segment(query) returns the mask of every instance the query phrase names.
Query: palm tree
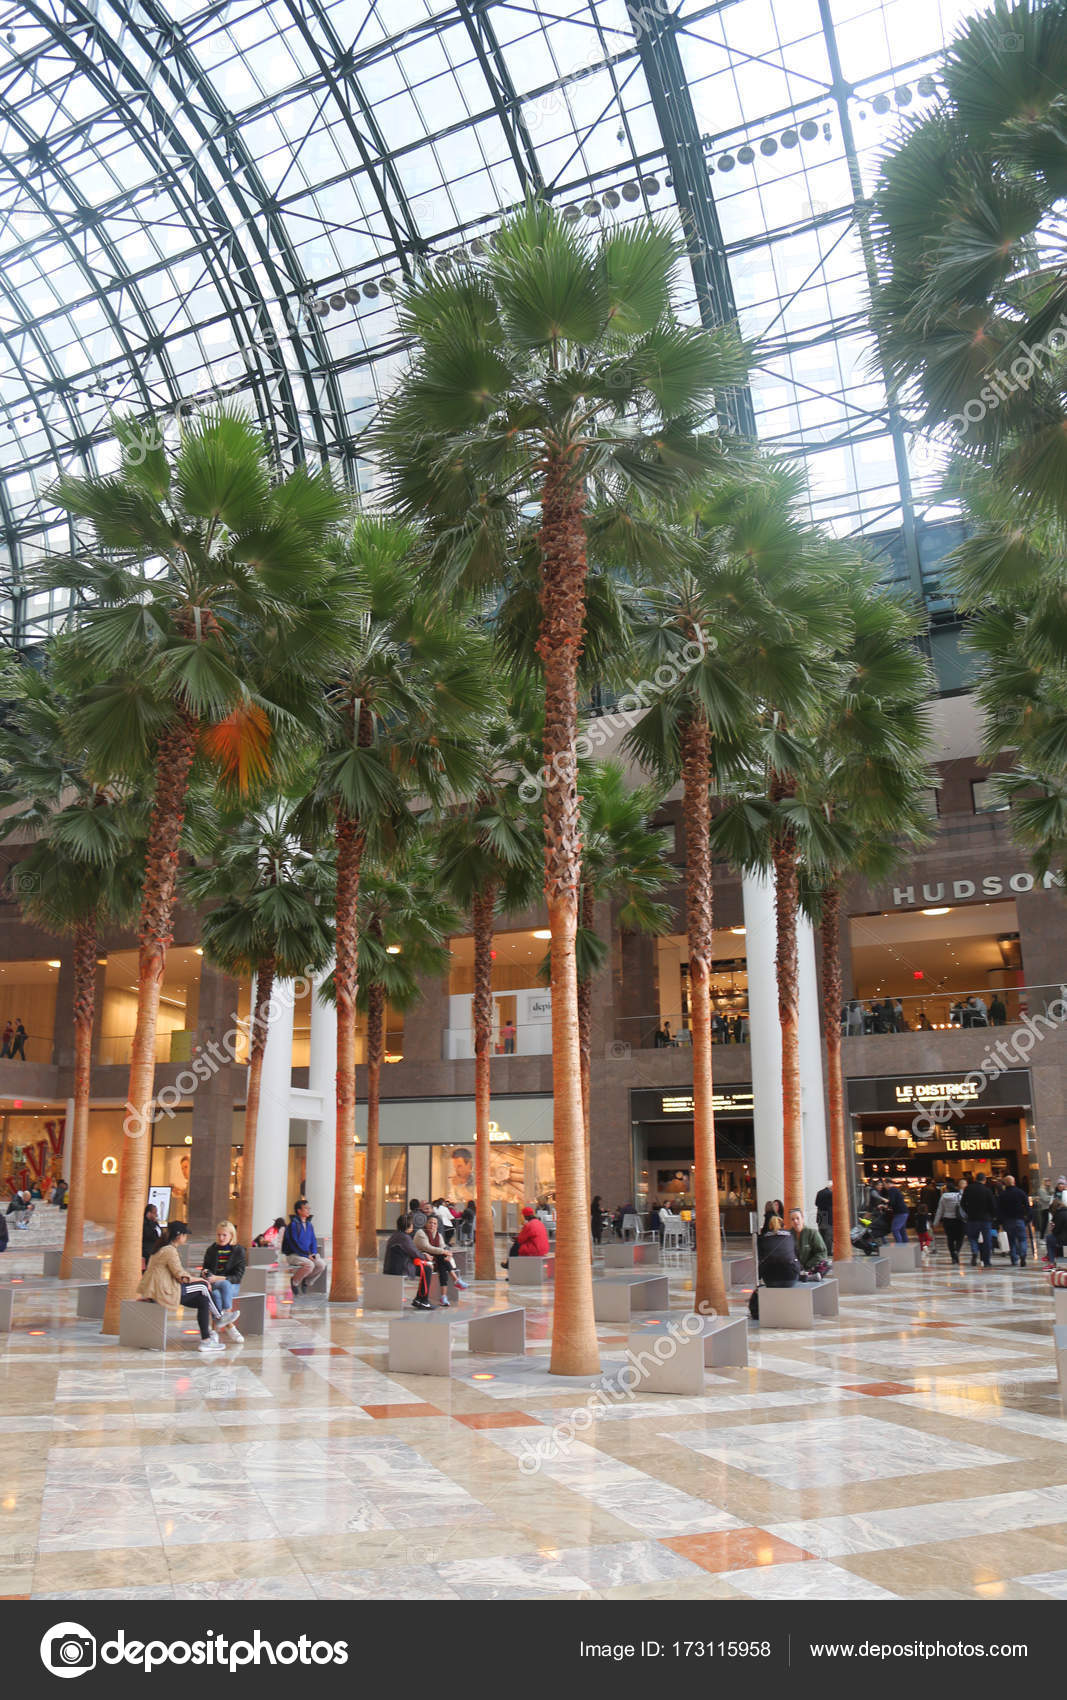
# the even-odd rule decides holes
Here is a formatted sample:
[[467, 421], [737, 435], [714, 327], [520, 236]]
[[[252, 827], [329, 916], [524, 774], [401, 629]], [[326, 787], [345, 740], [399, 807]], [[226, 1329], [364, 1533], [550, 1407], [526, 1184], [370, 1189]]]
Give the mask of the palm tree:
[[127, 926], [137, 912], [144, 861], [145, 815], [127, 786], [103, 784], [89, 777], [84, 751], [71, 731], [72, 707], [48, 669], [43, 674], [25, 664], [4, 670], [3, 692], [9, 704], [0, 741], [0, 809], [9, 810], [0, 829], [0, 838], [30, 835], [37, 841], [19, 864], [17, 899], [25, 916], [50, 932], [73, 939], [74, 1110], [70, 1137], [70, 1187], [59, 1276], [69, 1278], [72, 1260], [83, 1253], [92, 1048], [99, 935], [106, 926]]
[[236, 1225], [238, 1244], [250, 1245], [254, 1231], [253, 1212], [257, 1134], [262, 1072], [275, 983], [319, 971], [332, 956], [331, 870], [319, 855], [304, 848], [294, 834], [291, 803], [278, 797], [262, 802], [242, 819], [203, 805], [195, 836], [204, 849], [180, 880], [184, 896], [192, 903], [212, 905], [202, 919], [200, 936], [205, 956], [232, 977], [254, 977], [243, 1144], [242, 1178]]
[[469, 731], [492, 706], [494, 691], [487, 641], [471, 627], [463, 607], [453, 609], [422, 587], [416, 553], [418, 539], [414, 529], [385, 517], [359, 518], [335, 560], [337, 597], [351, 608], [344, 657], [324, 693], [314, 777], [296, 814], [300, 829], [317, 843], [332, 835], [335, 848], [335, 998], [337, 1009], [337, 1158], [330, 1298], [355, 1303], [359, 1297], [355, 1195], [355, 1070], [361, 870], [366, 852], [380, 855], [413, 823], [408, 806], [414, 796], [436, 806], [472, 787], [478, 774]]
[[[196, 763], [220, 771], [244, 791], [265, 779], [272, 763], [271, 741], [291, 725], [293, 710], [307, 707], [335, 637], [334, 610], [315, 598], [325, 579], [324, 543], [343, 515], [345, 503], [326, 478], [300, 470], [276, 482], [266, 443], [244, 415], [220, 409], [189, 425], [171, 461], [164, 447], [146, 449], [143, 429], [131, 420], [118, 423], [121, 467], [112, 475], [60, 478], [49, 498], [85, 526], [87, 542], [74, 556], [49, 560], [41, 570], [42, 583], [90, 594], [94, 604], [80, 613], [80, 643], [104, 681], [88, 688], [76, 721], [97, 772], [113, 776], [151, 765], [151, 808], [140, 920], [139, 982], [112, 1266], [102, 1331], [118, 1333], [121, 1303], [136, 1292], [141, 1266], [141, 1223], [148, 1178], [157, 1017], [173, 909], [187, 793]], [[256, 665], [270, 652], [270, 697], [255, 689]]]
[[826, 1047], [831, 1167], [834, 1196], [834, 1260], [851, 1258], [851, 1188], [841, 1044], [842, 984], [840, 926], [846, 880], [855, 875], [875, 884], [887, 879], [908, 848], [920, 847], [932, 839], [921, 794], [935, 782], [928, 764], [930, 735], [926, 705], [933, 692], [932, 672], [917, 646], [921, 623], [904, 602], [877, 590], [874, 572], [858, 564], [847, 585], [853, 629], [842, 662], [841, 690], [828, 696], [814, 740], [815, 753], [799, 798], [826, 829], [820, 834], [816, 864], [805, 871], [805, 906], [822, 929], [822, 1023]]
[[582, 840], [577, 943], [579, 1039], [586, 1146], [589, 1142], [590, 1068], [593, 991], [595, 978], [604, 966], [607, 951], [594, 926], [595, 904], [602, 901], [618, 903], [618, 925], [623, 931], [662, 934], [669, 931], [674, 913], [670, 905], [656, 901], [657, 895], [676, 878], [675, 870], [664, 860], [666, 836], [647, 824], [662, 803], [662, 792], [658, 787], [628, 785], [622, 766], [616, 762], [584, 763], [580, 769], [582, 817]]
[[366, 1160], [359, 1235], [359, 1257], [377, 1257], [376, 1215], [380, 1170], [380, 1076], [386, 1052], [386, 1022], [388, 1010], [407, 1011], [415, 1007], [422, 995], [422, 980], [446, 973], [451, 958], [447, 940], [458, 924], [456, 911], [441, 892], [428, 841], [420, 835], [412, 840], [396, 856], [381, 864], [371, 863], [363, 869], [359, 903], [359, 940], [357, 1008], [366, 1018], [366, 1059], [368, 1075]]
[[602, 502], [618, 515], [631, 491], [673, 495], [721, 451], [714, 434], [699, 435], [714, 410], [716, 387], [742, 380], [746, 364], [736, 333], [685, 328], [673, 314], [673, 279], [681, 251], [673, 233], [643, 222], [592, 240], [571, 227], [548, 204], [532, 201], [498, 228], [483, 266], [467, 265], [448, 278], [427, 274], [402, 301], [402, 328], [413, 344], [408, 371], [384, 417], [377, 441], [392, 472], [392, 497], [402, 513], [431, 520], [445, 574], [473, 585], [501, 578], [522, 511], [536, 505], [542, 568], [538, 652], [544, 673], [544, 886], [550, 926], [555, 1160], [557, 1188], [556, 1278], [551, 1372], [592, 1374], [599, 1362], [593, 1313], [578, 1028], [576, 947], [580, 861], [577, 765], [578, 668], [585, 623], [590, 513]]
[[490, 1160], [491, 1045], [493, 1024], [492, 947], [497, 913], [523, 910], [533, 901], [539, 885], [540, 835], [536, 818], [522, 801], [516, 778], [529, 759], [530, 707], [521, 697], [513, 703], [514, 720], [498, 714], [483, 727], [479, 748], [479, 786], [469, 802], [452, 809], [441, 827], [438, 844], [439, 878], [458, 906], [470, 915], [473, 947], [474, 993], [472, 1002], [475, 1072], [475, 1121], [476, 1279], [495, 1279], [496, 1267]]
[[1067, 344], [1067, 274], [1062, 255], [1062, 205], [1067, 169], [1060, 110], [1067, 53], [1067, 9], [1061, 0], [1002, 0], [963, 24], [940, 65], [941, 99], [929, 115], [906, 124], [884, 161], [874, 199], [874, 232], [884, 275], [873, 309], [895, 380], [915, 398], [922, 426], [998, 471], [1014, 495], [1016, 519], [1045, 504], [1062, 519], [1067, 515], [1067, 442], [1063, 352]]

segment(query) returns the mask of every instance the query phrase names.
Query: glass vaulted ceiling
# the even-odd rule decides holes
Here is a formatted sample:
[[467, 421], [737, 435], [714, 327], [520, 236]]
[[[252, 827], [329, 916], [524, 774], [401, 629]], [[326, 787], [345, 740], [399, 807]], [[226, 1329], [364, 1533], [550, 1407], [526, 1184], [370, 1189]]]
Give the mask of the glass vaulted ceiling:
[[683, 215], [692, 255], [684, 277], [685, 313], [710, 323], [735, 313], [757, 352], [750, 397], [740, 397], [741, 422], [767, 442], [808, 458], [814, 516], [845, 532], [910, 528], [909, 482], [921, 511], [923, 468], [886, 395], [863, 314], [866, 283], [861, 208], [882, 142], [933, 97], [936, 54], [970, 6], [958, 0], [278, 0], [189, 5], [182, 0], [0, 0], [0, 633], [32, 644], [64, 616], [60, 597], [27, 592], [23, 575], [43, 553], [71, 543], [45, 493], [58, 468], [111, 467], [110, 413], [174, 416], [221, 393], [238, 394], [261, 421], [281, 461], [326, 460], [364, 489], [374, 482], [359, 443], [402, 358], [392, 297], [403, 274], [487, 242], [500, 216], [535, 187], [586, 228], [670, 210]]

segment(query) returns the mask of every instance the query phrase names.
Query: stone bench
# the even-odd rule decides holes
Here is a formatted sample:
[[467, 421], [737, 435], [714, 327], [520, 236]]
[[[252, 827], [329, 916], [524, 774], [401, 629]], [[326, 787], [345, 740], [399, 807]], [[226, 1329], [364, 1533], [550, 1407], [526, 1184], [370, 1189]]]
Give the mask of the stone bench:
[[605, 1268], [619, 1270], [662, 1265], [662, 1253], [659, 1243], [644, 1243], [627, 1241], [603, 1246], [603, 1260]]
[[266, 1267], [271, 1268], [275, 1267], [279, 1261], [279, 1254], [276, 1249], [269, 1247], [251, 1247], [248, 1253], [247, 1262], [248, 1268]]
[[452, 1331], [459, 1325], [468, 1329], [468, 1349], [472, 1355], [497, 1355], [520, 1356], [525, 1354], [525, 1310], [521, 1307], [510, 1307], [480, 1313], [407, 1312], [389, 1323], [388, 1370], [390, 1374], [401, 1373], [441, 1376], [451, 1375]]
[[[83, 1256], [72, 1259], [70, 1279], [79, 1279], [92, 1282], [102, 1280], [102, 1259], [94, 1256]], [[54, 1249], [43, 1252], [43, 1275], [59, 1278], [63, 1251]]]
[[820, 1282], [800, 1283], [790, 1288], [759, 1287], [759, 1319], [761, 1327], [788, 1329], [809, 1329], [814, 1327], [816, 1316], [837, 1317], [839, 1313], [838, 1286], [836, 1279], [828, 1279]]
[[14, 1290], [9, 1286], [2, 1286], [0, 1290], [0, 1333], [9, 1333], [12, 1328]]
[[265, 1295], [268, 1289], [268, 1280], [271, 1270], [267, 1265], [249, 1265], [243, 1274], [240, 1286], [242, 1294], [255, 1295]]
[[108, 1288], [107, 1282], [95, 1282], [78, 1287], [76, 1313], [79, 1318], [103, 1320]]
[[[681, 1327], [684, 1318], [678, 1317], [672, 1326], [658, 1323], [631, 1328], [628, 1338], [629, 1351], [641, 1375], [641, 1381], [632, 1389], [637, 1398], [647, 1393], [695, 1395], [703, 1394], [705, 1368], [748, 1364], [747, 1321], [744, 1317], [703, 1317], [701, 1330]], [[668, 1348], [656, 1350], [660, 1341], [668, 1342]]]
[[[198, 1334], [193, 1311], [175, 1311], [154, 1302], [136, 1299], [122, 1301], [120, 1315], [119, 1345], [136, 1349], [166, 1350], [168, 1327]], [[241, 1334], [261, 1336], [264, 1332], [266, 1295], [249, 1295], [247, 1304], [238, 1299], [237, 1306], [240, 1314], [237, 1326]]]
[[51, 1249], [43, 1252], [42, 1272], [45, 1277], [59, 1277], [62, 1258], [62, 1249]]
[[364, 1310], [383, 1311], [401, 1311], [404, 1307], [404, 1276], [377, 1272], [366, 1274], [363, 1279], [363, 1306]]
[[886, 1240], [883, 1247], [883, 1254], [888, 1256], [888, 1265], [891, 1273], [908, 1273], [922, 1269], [921, 1247], [918, 1241], [909, 1241], [902, 1243]]
[[593, 1282], [594, 1317], [596, 1321], [614, 1322], [629, 1322], [634, 1311], [669, 1309], [669, 1279], [667, 1275], [632, 1275], [624, 1274], [597, 1278]]
[[266, 1295], [239, 1293], [235, 1302], [235, 1308], [240, 1312], [237, 1326], [242, 1335], [261, 1337], [265, 1331], [266, 1307]]
[[1052, 1292], [1054, 1303], [1054, 1323], [1058, 1325], [1067, 1326], [1067, 1288], [1059, 1288], [1053, 1287]]
[[727, 1260], [728, 1289], [735, 1291], [740, 1288], [756, 1286], [758, 1274], [757, 1258], [753, 1255], [741, 1255]]
[[510, 1282], [517, 1285], [542, 1286], [554, 1279], [555, 1256], [550, 1255], [541, 1257], [517, 1256], [508, 1258], [508, 1274]]
[[833, 1278], [838, 1284], [840, 1294], [865, 1295], [890, 1288], [891, 1266], [889, 1260], [881, 1256], [866, 1257], [861, 1255], [844, 1262], [836, 1262], [832, 1264]]
[[1067, 1326], [1056, 1324], [1054, 1328], [1054, 1339], [1058, 1384], [1061, 1404], [1067, 1411]]

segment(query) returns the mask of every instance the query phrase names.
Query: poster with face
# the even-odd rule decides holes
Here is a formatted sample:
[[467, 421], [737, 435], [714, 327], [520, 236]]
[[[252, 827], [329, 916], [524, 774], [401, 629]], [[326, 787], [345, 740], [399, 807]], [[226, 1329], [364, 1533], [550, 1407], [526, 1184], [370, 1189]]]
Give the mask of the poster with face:
[[188, 1151], [175, 1151], [170, 1158], [167, 1171], [167, 1180], [172, 1190], [171, 1205], [171, 1214], [180, 1219], [184, 1219], [187, 1215], [190, 1169], [190, 1156]]

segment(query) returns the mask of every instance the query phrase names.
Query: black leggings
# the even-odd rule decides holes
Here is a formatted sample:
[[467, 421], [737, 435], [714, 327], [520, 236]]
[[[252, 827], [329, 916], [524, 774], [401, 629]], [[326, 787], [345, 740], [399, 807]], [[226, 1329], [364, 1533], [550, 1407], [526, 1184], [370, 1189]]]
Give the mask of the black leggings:
[[215, 1303], [210, 1286], [206, 1281], [196, 1280], [181, 1284], [181, 1307], [196, 1310], [201, 1339], [207, 1340], [217, 1326], [222, 1313]]
[[958, 1216], [950, 1217], [945, 1216], [942, 1221], [947, 1244], [953, 1264], [958, 1263], [960, 1250], [964, 1237], [964, 1224]]

